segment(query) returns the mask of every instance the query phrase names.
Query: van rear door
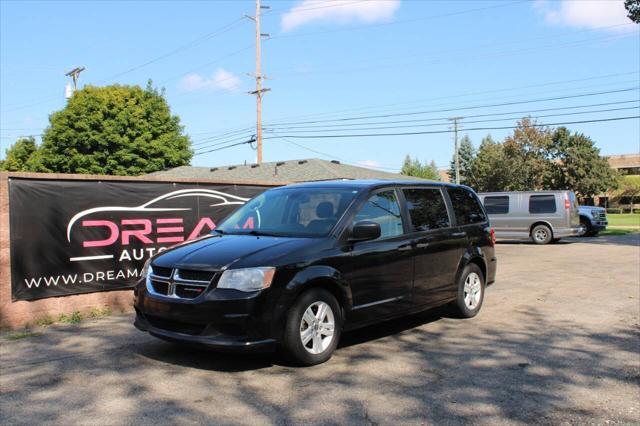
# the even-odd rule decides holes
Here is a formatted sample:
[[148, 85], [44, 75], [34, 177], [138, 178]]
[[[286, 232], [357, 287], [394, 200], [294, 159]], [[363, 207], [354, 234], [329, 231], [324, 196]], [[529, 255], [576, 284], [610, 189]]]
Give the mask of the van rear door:
[[574, 192], [568, 192], [566, 196], [568, 197], [568, 209], [565, 201], [565, 209], [568, 210], [569, 220], [569, 228], [579, 228], [580, 226], [579, 203], [577, 198]]

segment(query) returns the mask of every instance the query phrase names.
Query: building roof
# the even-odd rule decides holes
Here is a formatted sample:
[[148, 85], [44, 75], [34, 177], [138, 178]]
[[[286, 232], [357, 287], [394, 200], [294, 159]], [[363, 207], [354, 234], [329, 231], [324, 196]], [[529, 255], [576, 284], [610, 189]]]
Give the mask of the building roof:
[[383, 187], [391, 185], [402, 187], [404, 186], [411, 187], [416, 185], [432, 187], [442, 186], [447, 187], [452, 187], [456, 185], [449, 183], [431, 181], [424, 179], [413, 178], [411, 179], [363, 179], [347, 180], [343, 179], [337, 180], [300, 182], [282, 187], [280, 189], [303, 188], [346, 188], [351, 189]]
[[167, 178], [183, 178], [220, 181], [241, 181], [280, 184], [299, 182], [316, 181], [340, 179], [382, 179], [405, 180], [420, 180], [414, 177], [344, 164], [337, 161], [329, 161], [314, 158], [308, 159], [265, 163], [214, 167], [202, 167], [182, 166], [149, 174], [148, 176]]
[[606, 156], [610, 166], [615, 169], [640, 167], [640, 154], [624, 154], [622, 155], [616, 155]]

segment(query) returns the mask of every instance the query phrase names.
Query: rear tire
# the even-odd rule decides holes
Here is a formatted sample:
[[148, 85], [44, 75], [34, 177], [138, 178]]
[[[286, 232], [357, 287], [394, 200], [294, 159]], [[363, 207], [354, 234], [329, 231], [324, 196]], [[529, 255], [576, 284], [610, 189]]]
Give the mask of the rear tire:
[[335, 297], [329, 291], [319, 288], [313, 288], [301, 294], [289, 310], [286, 321], [281, 351], [287, 359], [297, 365], [308, 366], [323, 363], [330, 359], [339, 342], [343, 321], [341, 308]]
[[460, 275], [458, 282], [458, 288], [456, 300], [450, 305], [454, 314], [458, 317], [463, 318], [471, 318], [477, 315], [481, 308], [483, 303], [485, 290], [485, 279], [481, 270], [476, 264], [470, 263], [465, 267]]
[[542, 245], [550, 243], [553, 239], [553, 235], [551, 229], [546, 225], [541, 224], [536, 226], [535, 226], [531, 232], [531, 237], [534, 243]]

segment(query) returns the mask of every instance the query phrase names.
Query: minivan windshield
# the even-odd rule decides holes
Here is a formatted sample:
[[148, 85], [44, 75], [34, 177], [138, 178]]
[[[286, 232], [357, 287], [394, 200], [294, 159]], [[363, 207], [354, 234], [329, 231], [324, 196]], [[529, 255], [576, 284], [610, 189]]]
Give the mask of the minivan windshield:
[[327, 235], [337, 222], [357, 195], [358, 191], [352, 188], [304, 188], [280, 188], [266, 191], [248, 202], [237, 210], [219, 225], [214, 232], [226, 234], [242, 234], [293, 237], [319, 237]]

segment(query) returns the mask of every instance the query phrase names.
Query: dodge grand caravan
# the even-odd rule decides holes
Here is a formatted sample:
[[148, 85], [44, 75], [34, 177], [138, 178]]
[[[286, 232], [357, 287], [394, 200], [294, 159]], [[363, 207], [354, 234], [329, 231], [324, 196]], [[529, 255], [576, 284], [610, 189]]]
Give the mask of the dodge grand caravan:
[[459, 317], [474, 317], [482, 306], [486, 285], [494, 282], [496, 270], [495, 240], [485, 212], [476, 194], [468, 187], [436, 183], [381, 181], [330, 181], [292, 185], [268, 190], [245, 204], [224, 220], [212, 234], [174, 247], [155, 256], [147, 263], [142, 279], [135, 289], [136, 327], [164, 340], [210, 347], [217, 350], [279, 350], [292, 361], [302, 365], [318, 364], [329, 359], [344, 331], [448, 303]]

